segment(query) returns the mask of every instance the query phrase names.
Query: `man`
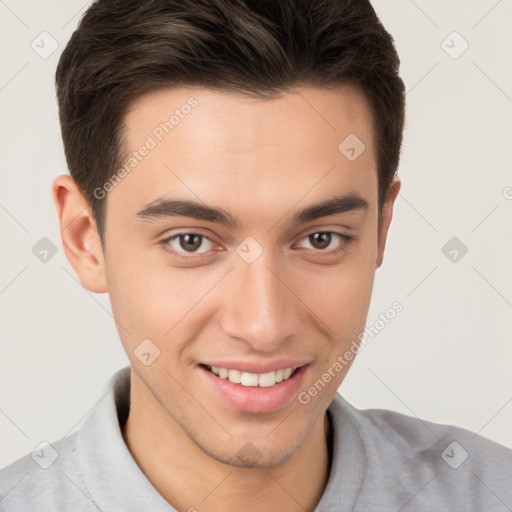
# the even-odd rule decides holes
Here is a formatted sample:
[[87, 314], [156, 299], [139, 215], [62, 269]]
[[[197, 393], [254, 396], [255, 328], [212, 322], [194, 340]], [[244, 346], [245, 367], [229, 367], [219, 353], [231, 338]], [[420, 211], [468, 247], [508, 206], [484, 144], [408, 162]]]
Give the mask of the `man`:
[[358, 411], [336, 393], [353, 361], [366, 322], [375, 271], [381, 264], [400, 182], [396, 176], [404, 123], [404, 89], [394, 44], [369, 3], [334, 0], [209, 0], [153, 1], [99, 0], [89, 8], [60, 58], [56, 77], [63, 140], [71, 176], [58, 176], [52, 194], [62, 229], [63, 248], [85, 289], [109, 295], [120, 338], [131, 364], [112, 377], [109, 394], [97, 404], [79, 431], [40, 450], [42, 459], [55, 452], [52, 463], [38, 464], [28, 455], [1, 471], [0, 510], [203, 511], [344, 511], [511, 510], [512, 451], [463, 429], [435, 424], [388, 411]]

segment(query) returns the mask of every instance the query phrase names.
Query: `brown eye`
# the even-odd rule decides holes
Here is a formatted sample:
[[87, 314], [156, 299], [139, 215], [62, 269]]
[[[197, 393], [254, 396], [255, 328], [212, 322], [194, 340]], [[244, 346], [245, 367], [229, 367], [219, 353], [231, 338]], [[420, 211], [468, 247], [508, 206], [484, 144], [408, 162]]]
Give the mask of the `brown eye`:
[[[193, 233], [180, 233], [163, 240], [162, 242], [170, 252], [175, 253], [179, 257], [187, 257], [186, 255], [202, 254], [207, 252], [212, 248], [213, 243], [209, 238], [204, 235]], [[202, 248], [205, 250], [197, 250]]]
[[355, 239], [354, 237], [331, 231], [324, 231], [320, 232], [315, 232], [310, 234], [301, 240], [306, 241], [309, 246], [305, 248], [320, 254], [331, 255], [336, 255], [346, 249], [350, 243]]
[[330, 232], [320, 232], [309, 235], [309, 240], [314, 248], [323, 250], [327, 248], [331, 242], [332, 237]]
[[200, 235], [194, 234], [187, 234], [178, 236], [179, 242], [180, 247], [187, 251], [195, 251], [201, 246], [202, 238]]

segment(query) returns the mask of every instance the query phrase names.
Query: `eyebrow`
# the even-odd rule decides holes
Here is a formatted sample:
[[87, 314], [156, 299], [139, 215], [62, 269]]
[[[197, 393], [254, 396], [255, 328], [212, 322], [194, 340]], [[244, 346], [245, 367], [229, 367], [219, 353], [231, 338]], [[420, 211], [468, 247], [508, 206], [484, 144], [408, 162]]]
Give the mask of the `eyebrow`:
[[[160, 198], [148, 204], [135, 215], [142, 220], [180, 216], [220, 223], [231, 229], [241, 228], [240, 220], [221, 208], [210, 206], [191, 200], [168, 199]], [[354, 210], [367, 210], [369, 206], [368, 202], [361, 196], [354, 193], [340, 195], [335, 195], [324, 201], [309, 206], [293, 215], [291, 221], [291, 225], [297, 225], [323, 217], [343, 213]]]

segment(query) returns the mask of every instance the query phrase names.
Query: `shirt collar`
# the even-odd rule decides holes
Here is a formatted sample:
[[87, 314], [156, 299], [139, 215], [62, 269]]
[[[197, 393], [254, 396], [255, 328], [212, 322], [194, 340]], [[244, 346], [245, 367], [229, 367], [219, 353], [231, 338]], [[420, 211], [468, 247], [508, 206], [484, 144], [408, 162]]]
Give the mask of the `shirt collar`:
[[123, 438], [118, 417], [127, 414], [129, 404], [130, 367], [126, 367], [115, 373], [108, 383], [104, 394], [84, 423], [79, 433], [78, 440], [79, 457], [83, 466], [85, 481], [98, 507], [103, 511], [122, 512], [146, 510], [157, 512], [177, 512], [174, 508], [159, 494], [141, 470], [132, 456]]
[[367, 465], [367, 457], [364, 444], [359, 431], [361, 427], [357, 418], [357, 410], [348, 403], [340, 394], [336, 393], [328, 409], [328, 414], [333, 432], [333, 442], [332, 463], [328, 482], [323, 495], [314, 512], [338, 512], [342, 510], [353, 510], [362, 485]]
[[[123, 438], [121, 428], [128, 416], [130, 391], [130, 366], [120, 370], [112, 376], [104, 390], [104, 394], [85, 421], [78, 434], [78, 455], [83, 467], [85, 482], [97, 505], [101, 510], [117, 512], [148, 510], [156, 512], [177, 512], [174, 508], [160, 495], [138, 466]], [[328, 484], [315, 512], [327, 512], [352, 509], [362, 483], [365, 470], [366, 460], [364, 444], [358, 431], [358, 424], [355, 409], [337, 393], [328, 409], [333, 435], [333, 445], [332, 462]]]

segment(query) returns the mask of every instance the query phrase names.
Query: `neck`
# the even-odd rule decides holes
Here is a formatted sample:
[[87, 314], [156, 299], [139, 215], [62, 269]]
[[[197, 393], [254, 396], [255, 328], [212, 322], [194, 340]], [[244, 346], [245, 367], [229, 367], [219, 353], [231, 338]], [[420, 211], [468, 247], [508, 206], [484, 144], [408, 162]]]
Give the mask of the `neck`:
[[242, 509], [247, 512], [266, 510], [286, 510], [290, 512], [313, 511], [321, 498], [329, 478], [328, 422], [326, 414], [315, 426], [306, 441], [296, 453], [282, 464], [270, 467], [239, 467], [226, 464], [212, 458], [201, 450], [163, 410], [158, 403], [132, 385], [129, 416], [123, 428], [123, 436], [132, 455], [143, 472], [158, 492], [177, 510], [198, 510], [212, 512], [229, 512]]

